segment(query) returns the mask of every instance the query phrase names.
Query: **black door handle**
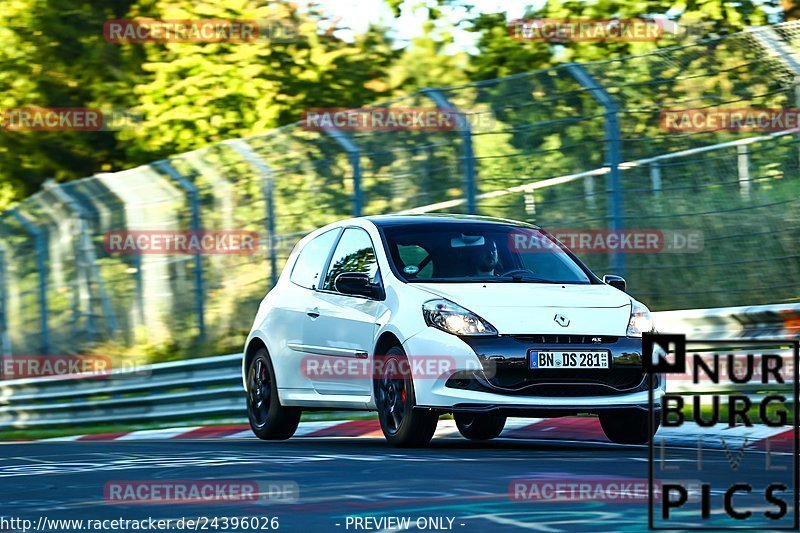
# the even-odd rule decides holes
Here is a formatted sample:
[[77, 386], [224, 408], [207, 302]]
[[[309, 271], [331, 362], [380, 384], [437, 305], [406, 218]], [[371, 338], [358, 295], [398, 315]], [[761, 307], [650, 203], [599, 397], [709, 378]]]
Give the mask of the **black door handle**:
[[307, 315], [313, 319], [315, 319], [319, 317], [320, 316], [319, 309], [315, 307], [316, 308], [308, 309], [306, 312]]

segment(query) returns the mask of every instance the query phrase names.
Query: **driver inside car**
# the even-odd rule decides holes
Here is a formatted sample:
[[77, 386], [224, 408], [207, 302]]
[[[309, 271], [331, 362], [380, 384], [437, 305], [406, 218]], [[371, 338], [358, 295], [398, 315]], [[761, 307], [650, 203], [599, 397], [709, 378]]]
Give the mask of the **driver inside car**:
[[466, 255], [465, 259], [470, 271], [469, 275], [482, 276], [500, 276], [500, 265], [498, 255], [497, 246], [493, 240], [487, 240], [486, 243], [480, 246], [470, 246], [465, 249]]

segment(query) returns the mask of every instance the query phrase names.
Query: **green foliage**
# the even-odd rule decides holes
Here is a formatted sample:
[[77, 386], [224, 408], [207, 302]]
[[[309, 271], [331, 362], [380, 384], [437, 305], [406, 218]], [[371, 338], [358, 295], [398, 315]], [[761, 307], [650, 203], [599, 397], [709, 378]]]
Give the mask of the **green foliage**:
[[[84, 0], [12, 0], [0, 12], [0, 37], [5, 45], [0, 52], [0, 107], [90, 107], [131, 110], [144, 118], [140, 126], [134, 130], [85, 132], [12, 131], [0, 129], [0, 210], [14, 200], [35, 192], [46, 177], [67, 181], [96, 173], [124, 169], [221, 140], [251, 135], [298, 120], [306, 107], [353, 107], [390, 94], [385, 73], [397, 55], [382, 28], [371, 28], [350, 44], [334, 36], [335, 27], [319, 11], [300, 12], [292, 3], [251, 0], [205, 1], [167, 0]], [[121, 44], [104, 41], [103, 25], [106, 20], [127, 18], [182, 19], [236, 19], [259, 20], [290, 29], [289, 38], [275, 42], [267, 38], [245, 43], [165, 43]]]
[[[405, 9], [427, 12], [423, 33], [402, 50], [394, 49], [385, 29], [373, 27], [350, 43], [335, 36], [336, 25], [315, 7], [301, 12], [293, 3], [244, 0], [8, 0], [0, 14], [0, 107], [83, 107], [130, 110], [144, 117], [139, 129], [91, 132], [0, 131], [0, 209], [37, 190], [46, 177], [67, 181], [96, 173], [123, 169], [226, 139], [261, 133], [300, 119], [302, 110], [311, 107], [351, 107], [430, 86], [446, 86], [538, 69], [566, 61], [588, 61], [644, 52], [678, 40], [649, 43], [570, 43], [557, 45], [514, 41], [508, 34], [507, 22], [503, 14], [474, 14], [469, 2], [452, 0], [385, 0], [396, 17]], [[777, 6], [777, 0], [730, 2], [719, 0], [596, 1], [551, 0], [526, 15], [531, 18], [593, 18], [665, 15], [699, 30], [705, 36], [722, 35], [767, 22], [766, 11]], [[248, 43], [166, 43], [124, 44], [105, 42], [101, 31], [106, 20], [143, 17], [162, 19], [234, 18], [264, 20], [293, 29], [295, 38], [275, 43], [268, 38]], [[478, 36], [477, 55], [454, 52], [454, 22], [443, 17], [459, 6], [469, 15], [463, 23]]]
[[509, 33], [508, 22], [503, 14], [480, 14], [469, 22], [469, 29], [479, 35], [478, 53], [472, 56], [470, 74], [472, 79], [483, 80], [534, 70], [565, 62], [580, 62], [602, 60], [640, 54], [671, 45], [680, 44], [708, 37], [716, 37], [740, 31], [749, 26], [763, 25], [768, 22], [767, 12], [778, 5], [778, 0], [762, 1], [745, 0], [733, 3], [726, 0], [642, 0], [638, 1], [618, 0], [547, 0], [540, 8], [528, 10], [525, 19], [566, 19], [570, 20], [619, 18], [624, 19], [662, 17], [679, 24], [682, 29], [674, 33], [665, 31], [659, 40], [654, 42], [578, 42], [552, 43], [515, 40]]
[[[104, 41], [102, 31], [104, 20], [123, 17], [136, 0], [105, 1], [81, 0], [8, 0], [0, 11], [0, 91], [0, 108], [36, 106], [43, 107], [81, 107], [128, 108], [136, 102], [130, 88], [142, 74], [137, 65], [141, 58], [140, 51], [122, 49]], [[61, 180], [75, 179], [98, 171], [129, 166], [124, 150], [113, 132], [104, 131], [94, 132], [10, 131], [0, 128], [0, 209], [6, 207], [9, 197], [17, 198], [34, 193], [45, 178], [52, 177]]]
[[286, 42], [277, 42], [267, 39], [244, 43], [172, 43], [146, 47], [146, 60], [142, 67], [149, 77], [133, 89], [140, 102], [139, 109], [145, 116], [144, 126], [134, 133], [132, 153], [138, 158], [177, 153], [227, 139], [257, 134], [301, 118], [302, 110], [311, 107], [350, 107], [383, 96], [387, 91], [374, 89], [370, 84], [380, 79], [393, 56], [390, 45], [380, 30], [372, 29], [349, 44], [318, 28], [324, 20], [320, 13], [300, 13], [294, 5], [246, 0], [221, 4], [217, 1], [183, 2], [165, 0], [158, 3], [163, 19], [222, 18], [271, 21], [292, 27], [294, 37]]

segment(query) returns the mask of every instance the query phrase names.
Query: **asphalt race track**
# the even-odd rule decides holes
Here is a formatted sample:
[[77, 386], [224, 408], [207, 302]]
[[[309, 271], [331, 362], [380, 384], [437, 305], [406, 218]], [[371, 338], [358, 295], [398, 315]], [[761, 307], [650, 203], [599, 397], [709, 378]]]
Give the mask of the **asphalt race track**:
[[[436, 438], [429, 448], [405, 450], [392, 449], [380, 438], [297, 438], [283, 442], [264, 442], [249, 438], [223, 439], [80, 442], [3, 443], [0, 464], [0, 516], [30, 519], [37, 526], [42, 517], [49, 519], [191, 519], [221, 517], [278, 517], [280, 531], [399, 531], [390, 527], [354, 527], [355, 517], [410, 516], [408, 530], [417, 530], [416, 518], [432, 519], [425, 530], [474, 531], [642, 531], [647, 529], [648, 501], [515, 501], [508, 490], [513, 482], [521, 478], [575, 480], [628, 479], [646, 483], [648, 474], [647, 447], [575, 442], [501, 439], [486, 443], [475, 443], [456, 438]], [[131, 504], [110, 503], [104, 499], [104, 487], [110, 482], [139, 480], [245, 480], [263, 482], [296, 482], [298, 500], [292, 503], [250, 502]], [[729, 458], [724, 451], [705, 449], [703, 479], [716, 487], [730, 482]], [[771, 473], [760, 467], [760, 460], [743, 461], [737, 473], [753, 484], [769, 481]], [[696, 450], [672, 448], [668, 452], [671, 465], [692, 465]], [[213, 523], [202, 522], [195, 529], [214, 531]], [[765, 452], [747, 449], [747, 457], [756, 459]]]

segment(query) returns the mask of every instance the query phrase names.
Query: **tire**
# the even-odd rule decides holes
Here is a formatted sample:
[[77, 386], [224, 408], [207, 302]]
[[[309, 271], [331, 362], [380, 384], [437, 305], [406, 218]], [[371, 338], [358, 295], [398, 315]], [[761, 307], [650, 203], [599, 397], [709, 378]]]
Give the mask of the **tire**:
[[654, 414], [654, 428], [653, 433], [650, 433], [648, 425], [648, 412], [637, 410], [622, 410], [614, 412], [604, 413], [599, 415], [601, 426], [605, 434], [612, 442], [620, 444], [647, 444], [651, 439], [653, 435], [660, 425], [661, 416], [659, 412]]
[[415, 409], [416, 403], [412, 376], [408, 370], [408, 360], [401, 347], [397, 346], [388, 350], [385, 356], [376, 356], [376, 375], [374, 385], [380, 425], [386, 439], [392, 445], [398, 447], [420, 447], [428, 445], [436, 430], [439, 415], [435, 412]]
[[273, 366], [266, 349], [262, 348], [257, 351], [248, 368], [247, 379], [247, 394], [248, 416], [251, 429], [256, 436], [263, 440], [287, 440], [296, 432], [302, 413], [302, 409], [291, 407], [285, 407], [280, 404]]
[[506, 416], [493, 413], [455, 413], [454, 417], [458, 430], [462, 436], [470, 440], [488, 440], [493, 439], [499, 436], [503, 430], [507, 419]]

